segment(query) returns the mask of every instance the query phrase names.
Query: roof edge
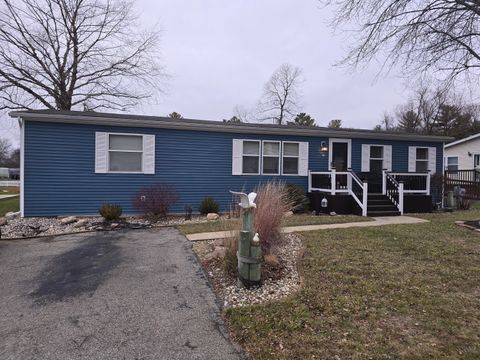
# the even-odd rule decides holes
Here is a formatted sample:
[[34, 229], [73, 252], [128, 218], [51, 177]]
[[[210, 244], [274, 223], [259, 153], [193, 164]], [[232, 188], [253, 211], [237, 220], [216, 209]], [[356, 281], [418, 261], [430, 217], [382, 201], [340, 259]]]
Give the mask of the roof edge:
[[449, 148], [449, 147], [457, 145], [468, 141], [473, 140], [479, 137], [480, 137], [480, 133], [476, 133], [478, 134], [474, 134], [462, 139], [457, 140], [445, 145], [445, 148]]
[[380, 139], [422, 141], [437, 142], [447, 142], [454, 139], [450, 137], [374, 131], [372, 130], [352, 129], [344, 129], [340, 130], [325, 128], [320, 128], [265, 125], [242, 123], [241, 125], [224, 123], [219, 121], [185, 119], [177, 120], [166, 118], [150, 116], [138, 115], [139, 119], [135, 119], [136, 115], [132, 115], [101, 113], [92, 114], [73, 111], [68, 113], [64, 112], [18, 111], [11, 111], [8, 116], [20, 118], [31, 121], [65, 123], [69, 123], [91, 125], [100, 125], [130, 127], [146, 127], [185, 130], [221, 132], [229, 132], [259, 134], [286, 135], [309, 136], [318, 136], [348, 138]]

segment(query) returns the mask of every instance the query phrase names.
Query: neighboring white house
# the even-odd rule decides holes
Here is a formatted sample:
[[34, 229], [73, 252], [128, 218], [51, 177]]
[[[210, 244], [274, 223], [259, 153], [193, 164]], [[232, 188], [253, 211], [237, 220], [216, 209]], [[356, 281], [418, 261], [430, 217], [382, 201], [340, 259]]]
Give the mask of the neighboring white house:
[[444, 162], [446, 170], [471, 170], [480, 167], [480, 133], [452, 142], [444, 146], [444, 150], [445, 162]]

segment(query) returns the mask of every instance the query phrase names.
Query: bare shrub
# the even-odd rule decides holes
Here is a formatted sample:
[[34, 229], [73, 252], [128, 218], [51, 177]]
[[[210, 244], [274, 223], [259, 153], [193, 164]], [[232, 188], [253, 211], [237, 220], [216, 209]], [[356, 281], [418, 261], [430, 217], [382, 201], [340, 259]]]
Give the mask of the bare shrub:
[[239, 239], [239, 232], [235, 232], [235, 236], [230, 238], [224, 238], [225, 251], [225, 255], [223, 261], [224, 271], [229, 275], [236, 278], [237, 272], [238, 263], [237, 256], [238, 245]]
[[134, 197], [132, 201], [134, 207], [146, 216], [153, 219], [164, 218], [167, 216], [169, 209], [179, 200], [179, 195], [174, 185], [163, 183], [157, 183], [141, 189]]
[[256, 190], [257, 194], [257, 199], [256, 201], [257, 207], [255, 211], [255, 228], [259, 235], [263, 254], [269, 254], [275, 248], [281, 245], [283, 239], [280, 232], [283, 222], [285, 213], [292, 209], [292, 202], [289, 198], [285, 184], [281, 182], [276, 182], [272, 181], [259, 185]]

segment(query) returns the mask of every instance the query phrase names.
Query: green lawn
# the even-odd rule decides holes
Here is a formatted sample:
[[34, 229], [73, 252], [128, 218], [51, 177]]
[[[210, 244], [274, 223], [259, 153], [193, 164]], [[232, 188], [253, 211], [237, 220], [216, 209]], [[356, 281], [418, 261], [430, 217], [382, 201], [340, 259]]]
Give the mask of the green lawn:
[[[323, 216], [301, 215], [293, 215], [285, 218], [285, 226], [311, 225], [320, 224], [327, 224], [353, 222], [371, 221], [371, 218], [351, 215]], [[240, 219], [220, 219], [222, 220], [210, 221], [201, 223], [181, 225], [176, 227], [184, 234], [232, 230], [238, 228], [240, 223]]]
[[289, 299], [269, 304], [227, 310], [226, 317], [235, 337], [254, 359], [480, 359], [480, 233], [454, 225], [455, 220], [480, 219], [480, 210], [449, 214], [423, 215], [432, 222], [423, 224], [344, 229], [302, 233], [306, 250], [302, 265], [305, 280], [303, 289]]
[[19, 194], [19, 188], [17, 187], [8, 187], [0, 186], [0, 195], [8, 195]]
[[15, 196], [17, 197], [13, 197], [5, 199], [0, 199], [0, 217], [4, 216], [5, 214], [9, 212], [14, 211], [14, 212], [19, 211], [19, 196]]

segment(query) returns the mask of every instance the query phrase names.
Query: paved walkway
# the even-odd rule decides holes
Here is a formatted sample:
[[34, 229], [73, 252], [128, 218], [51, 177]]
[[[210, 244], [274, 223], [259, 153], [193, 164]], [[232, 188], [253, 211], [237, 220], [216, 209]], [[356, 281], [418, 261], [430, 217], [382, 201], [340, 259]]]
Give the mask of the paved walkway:
[[[311, 225], [293, 226], [283, 228], [281, 232], [288, 233], [310, 231], [341, 228], [364, 227], [381, 226], [399, 224], [415, 224], [428, 222], [428, 220], [407, 216], [398, 216], [394, 217], [375, 217], [373, 221], [330, 224]], [[196, 241], [209, 240], [230, 237], [235, 233], [232, 231], [220, 231], [218, 232], [210, 232], [185, 235], [191, 241]]]
[[0, 200], [10, 198], [19, 196], [18, 194], [10, 195], [1, 195], [1, 192], [0, 194]]

